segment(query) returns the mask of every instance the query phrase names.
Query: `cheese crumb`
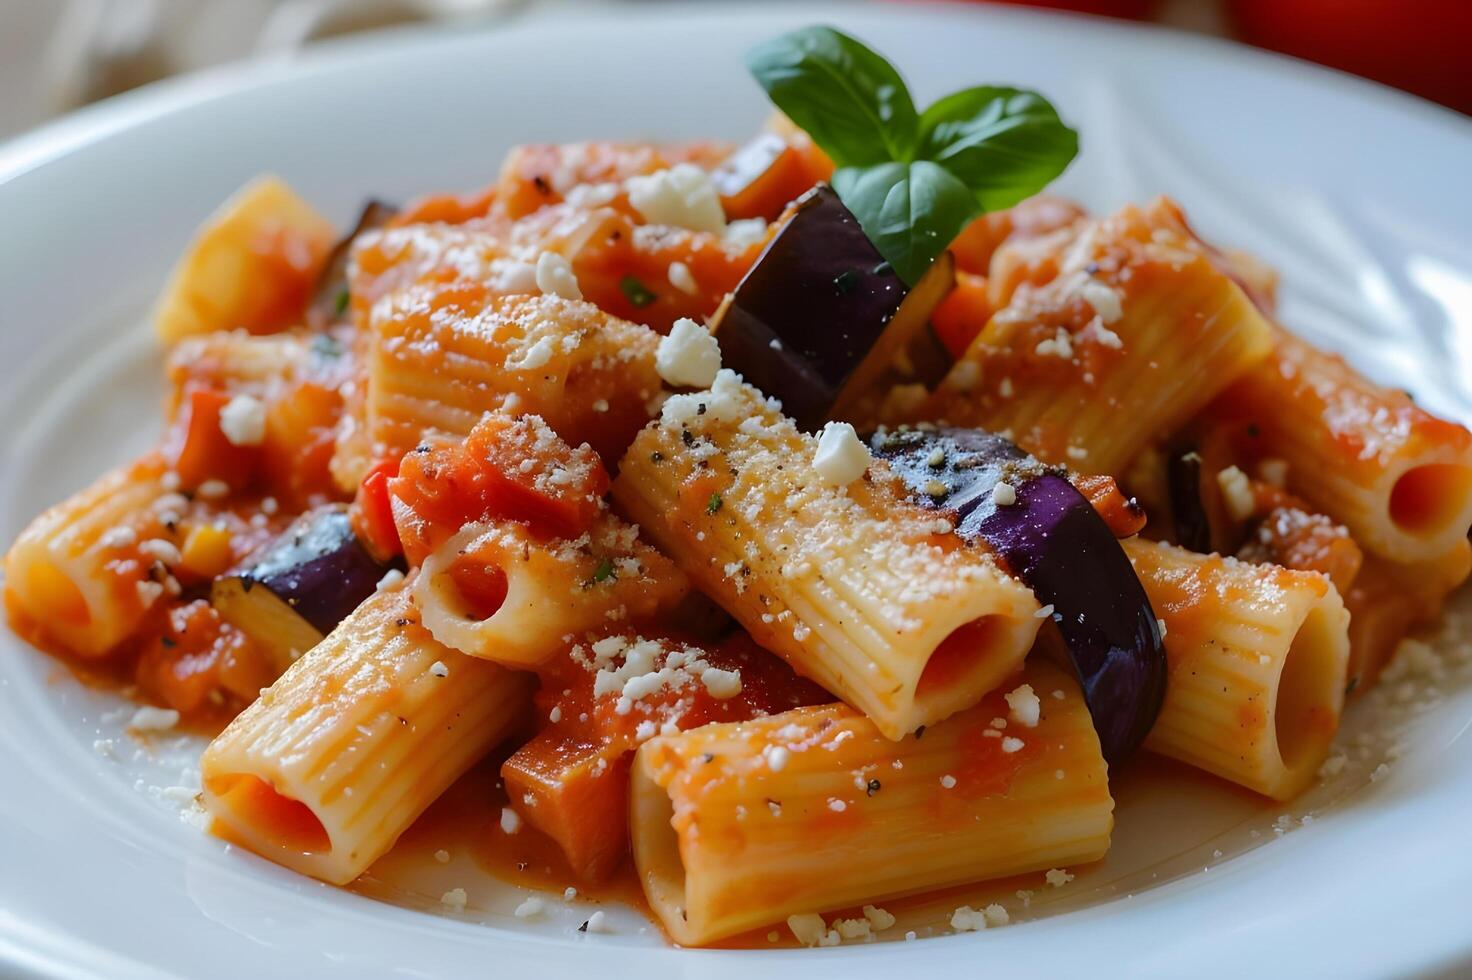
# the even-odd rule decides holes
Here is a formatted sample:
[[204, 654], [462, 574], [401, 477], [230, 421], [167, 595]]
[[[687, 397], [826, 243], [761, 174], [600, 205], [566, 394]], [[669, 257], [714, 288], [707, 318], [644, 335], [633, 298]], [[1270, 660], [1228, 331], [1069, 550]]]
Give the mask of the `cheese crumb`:
[[1007, 925], [1010, 921], [1010, 916], [1006, 909], [999, 904], [994, 903], [986, 906], [983, 911], [988, 927], [995, 927]]
[[1020, 739], [1011, 736], [1002, 738], [1001, 744], [1002, 752], [1010, 754], [1015, 753], [1021, 750], [1024, 746], [1024, 742]]
[[767, 759], [767, 765], [770, 771], [775, 772], [781, 772], [785, 767], [789, 757], [789, 752], [785, 747], [777, 746], [772, 748], [766, 753]]
[[994, 487], [991, 495], [994, 505], [1005, 507], [1014, 505], [1017, 501], [1016, 489], [1010, 484], [1003, 482], [999, 482]]
[[582, 293], [569, 261], [558, 253], [548, 251], [541, 254], [536, 263], [536, 284], [543, 294], [558, 296], [570, 300], [582, 300]]
[[513, 915], [518, 918], [532, 918], [540, 916], [545, 909], [544, 902], [539, 898], [534, 896], [528, 898], [515, 908]]
[[1049, 869], [1044, 876], [1047, 884], [1056, 888], [1062, 887], [1073, 880], [1075, 876], [1065, 870], [1059, 869]]
[[883, 930], [889, 928], [895, 924], [897, 918], [886, 910], [872, 905], [864, 905], [861, 912], [875, 930]]
[[441, 661], [438, 660], [430, 665], [429, 672], [433, 676], [442, 678], [448, 676], [449, 670], [447, 666]]
[[458, 910], [464, 910], [467, 904], [468, 898], [466, 891], [462, 888], [456, 888], [442, 894], [440, 901], [445, 906]]
[[1256, 501], [1247, 476], [1241, 469], [1234, 465], [1217, 472], [1216, 478], [1230, 516], [1237, 521], [1244, 521], [1251, 517], [1256, 508]]
[[139, 731], [164, 731], [174, 728], [180, 719], [180, 713], [173, 709], [163, 709], [151, 706], [142, 706], [135, 712], [127, 726], [130, 730]]
[[1050, 603], [1039, 608], [1034, 614], [1035, 618], [1045, 619], [1051, 617], [1054, 613], [1054, 606]]
[[694, 231], [721, 233], [726, 227], [726, 219], [716, 190], [705, 171], [691, 163], [681, 163], [671, 168], [645, 176], [630, 177], [626, 182], [630, 204], [649, 223], [685, 228]]
[[872, 925], [867, 919], [836, 919], [833, 924], [834, 928], [843, 939], [850, 940], [872, 938]]
[[100, 536], [99, 543], [103, 548], [116, 549], [129, 547], [137, 542], [138, 536], [136, 532], [131, 526], [120, 525], [109, 529]]
[[682, 317], [676, 320], [669, 334], [661, 339], [656, 352], [656, 368], [661, 378], [669, 385], [679, 387], [707, 388], [712, 385], [721, 367], [721, 353], [718, 341], [707, 329], [689, 318]]
[[451, 856], [448, 850], [440, 849], [435, 852], [434, 857], [437, 862], [442, 864], [447, 863], [450, 861]]
[[957, 784], [955, 777], [950, 774], [945, 774], [940, 779], [940, 783], [944, 789], [949, 789], [954, 788]]
[[958, 932], [980, 931], [987, 928], [988, 922], [984, 912], [973, 909], [969, 906], [962, 906], [955, 910], [950, 920], [951, 927]]
[[869, 448], [858, 437], [852, 425], [846, 422], [830, 422], [825, 424], [818, 441], [818, 447], [813, 460], [813, 466], [821, 480], [833, 486], [844, 486], [860, 478], [868, 468], [872, 458]]
[[698, 285], [688, 265], [680, 261], [673, 261], [668, 268], [668, 280], [675, 288], [688, 295], [694, 295], [698, 293]]
[[264, 440], [266, 431], [266, 415], [265, 408], [261, 401], [247, 394], [237, 394], [221, 408], [219, 414], [219, 428], [230, 443], [237, 446], [260, 446]]
[[1036, 727], [1040, 719], [1041, 709], [1041, 702], [1031, 686], [1027, 684], [1023, 684], [1003, 696], [1009, 707], [1010, 717], [1025, 727]]
[[844, 812], [848, 806], [844, 801], [834, 798], [830, 798], [828, 802], [828, 808], [834, 812]]
[[836, 930], [828, 930], [822, 916], [812, 913], [792, 915], [787, 918], [788, 927], [799, 942], [808, 947], [837, 945], [842, 939]]
[[509, 835], [517, 833], [521, 827], [522, 821], [518, 813], [513, 809], [509, 807], [503, 807], [501, 813], [500, 822], [500, 826], [503, 832]]
[[740, 672], [736, 670], [728, 670], [712, 667], [708, 667], [701, 673], [700, 680], [709, 694], [719, 700], [725, 700], [740, 694], [742, 689], [742, 681]]
[[229, 485], [220, 479], [209, 479], [202, 482], [197, 488], [198, 495], [205, 499], [218, 499], [227, 496], [230, 491]]

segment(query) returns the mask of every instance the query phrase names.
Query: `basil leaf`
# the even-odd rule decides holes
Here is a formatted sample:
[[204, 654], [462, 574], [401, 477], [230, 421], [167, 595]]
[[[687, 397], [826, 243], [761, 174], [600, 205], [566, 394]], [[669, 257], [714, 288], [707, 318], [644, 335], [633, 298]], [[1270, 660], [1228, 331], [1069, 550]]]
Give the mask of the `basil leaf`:
[[984, 212], [1008, 208], [1040, 190], [1065, 170], [1078, 151], [1078, 134], [1063, 123], [1051, 103], [1034, 92], [1005, 87], [983, 86], [964, 90], [948, 95], [927, 108], [920, 119], [921, 143], [918, 156], [941, 165], [968, 186]]
[[912, 159], [919, 142], [918, 115], [908, 90], [899, 73], [883, 58], [858, 41], [829, 27], [811, 26], [783, 34], [749, 51], [746, 65], [777, 107], [808, 134], [840, 166], [860, 166]]
[[832, 185], [845, 205], [850, 209], [871, 241], [905, 283], [914, 286], [931, 264], [979, 211], [978, 203], [966, 184], [935, 162], [921, 160], [910, 163], [891, 162], [869, 167], [845, 167], [834, 173]]

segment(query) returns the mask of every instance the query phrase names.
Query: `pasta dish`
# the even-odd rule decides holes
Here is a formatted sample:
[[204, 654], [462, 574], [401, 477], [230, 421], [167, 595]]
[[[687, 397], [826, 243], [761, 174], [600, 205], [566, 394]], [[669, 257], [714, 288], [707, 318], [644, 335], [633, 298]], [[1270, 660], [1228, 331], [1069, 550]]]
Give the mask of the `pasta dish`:
[[[487, 832], [553, 866], [549, 895], [630, 881], [670, 941], [693, 947], [767, 936], [812, 946], [900, 936], [887, 901], [1014, 875], [1059, 887], [1110, 850], [1118, 772], [1164, 756], [1276, 802], [1294, 799], [1320, 778], [1343, 713], [1472, 572], [1472, 435], [1293, 335], [1275, 314], [1276, 274], [1253, 256], [1204, 240], [1168, 197], [1094, 214], [1044, 188], [1072, 162], [1080, 139], [1040, 94], [989, 84], [917, 108], [895, 69], [852, 37], [810, 27], [760, 45], [747, 65], [780, 112], [748, 142], [593, 142], [516, 146], [482, 191], [368, 204], [346, 236], [276, 176], [253, 180], [204, 223], [164, 286], [152, 319], [167, 364], [163, 433], [155, 448], [34, 518], [4, 557], [6, 607], [15, 630], [76, 669], [117, 679], [141, 700], [131, 725], [139, 738], [178, 727], [208, 733], [199, 800], [210, 831], [288, 869], [340, 886], [359, 880], [458, 781], [485, 782]], [[1007, 906], [957, 907], [944, 925], [971, 932], [1008, 923]], [[539, 917], [545, 900], [530, 897], [515, 915]]]

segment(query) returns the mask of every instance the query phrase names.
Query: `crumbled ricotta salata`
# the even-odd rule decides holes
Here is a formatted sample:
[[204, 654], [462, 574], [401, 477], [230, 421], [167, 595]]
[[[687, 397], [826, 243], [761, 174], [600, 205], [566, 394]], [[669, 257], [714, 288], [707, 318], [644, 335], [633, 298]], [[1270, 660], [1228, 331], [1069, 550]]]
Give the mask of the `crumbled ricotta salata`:
[[690, 163], [682, 163], [646, 176], [631, 176], [626, 182], [630, 203], [645, 220], [651, 223], [719, 234], [726, 229], [726, 220], [717, 191], [704, 170]]
[[669, 334], [661, 339], [656, 352], [656, 369], [663, 380], [671, 386], [682, 387], [709, 388], [715, 381], [721, 366], [721, 353], [718, 341], [706, 328], [689, 318], [682, 317], [675, 321]]
[[1251, 517], [1256, 508], [1255, 498], [1248, 477], [1239, 467], [1233, 465], [1219, 471], [1216, 476], [1217, 482], [1230, 515], [1235, 521], [1244, 521]]
[[692, 272], [687, 264], [678, 260], [670, 263], [667, 274], [669, 281], [675, 288], [688, 295], [696, 295], [700, 289]]
[[238, 446], [258, 446], [264, 441], [266, 429], [266, 410], [261, 401], [247, 394], [237, 394], [221, 408], [219, 415], [220, 430], [231, 444]]
[[1024, 727], [1036, 727], [1041, 717], [1041, 701], [1030, 685], [1022, 684], [1004, 696], [1009, 708], [1010, 717]]
[[819, 437], [817, 449], [813, 461], [814, 468], [821, 479], [833, 486], [844, 486], [862, 477], [872, 461], [870, 450], [858, 436], [853, 426], [846, 422], [828, 422], [824, 427]]
[[545, 251], [538, 257], [535, 269], [535, 277], [538, 288], [545, 294], [557, 296], [569, 300], [582, 300], [582, 294], [571, 265], [566, 258], [555, 252]]
[[165, 731], [174, 728], [180, 719], [180, 713], [173, 709], [164, 709], [146, 705], [137, 709], [127, 726], [130, 730], [139, 731]]

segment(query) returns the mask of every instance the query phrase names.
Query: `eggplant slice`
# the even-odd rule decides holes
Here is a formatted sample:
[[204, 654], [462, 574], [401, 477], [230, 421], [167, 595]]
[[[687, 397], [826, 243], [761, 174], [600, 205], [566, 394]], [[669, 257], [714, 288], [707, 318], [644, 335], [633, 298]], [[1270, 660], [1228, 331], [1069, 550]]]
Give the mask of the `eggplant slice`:
[[969, 542], [984, 540], [1033, 591], [1039, 603], [1052, 609], [1051, 617], [1081, 683], [1106, 760], [1122, 760], [1142, 742], [1159, 713], [1165, 692], [1166, 662], [1159, 623], [1132, 566], [1110, 529], [1060, 468], [1045, 466], [1006, 439], [979, 430], [944, 427], [889, 432], [870, 439], [876, 456], [884, 459], [922, 505], [951, 513], [959, 535]]
[[385, 574], [402, 563], [384, 564], [374, 559], [353, 531], [346, 506], [330, 505], [304, 514], [246, 564], [215, 579], [210, 600], [221, 616], [270, 652], [282, 668], [317, 643], [375, 590]]
[[899, 382], [933, 385], [942, 378], [952, 361], [929, 325], [931, 313], [954, 285], [954, 261], [947, 251], [910, 290], [874, 247], [855, 218], [830, 187], [821, 184], [796, 201], [780, 230], [715, 316], [711, 325], [720, 340], [724, 363], [762, 391], [782, 401], [784, 412], [810, 431], [829, 418], [852, 417], [856, 399]]

